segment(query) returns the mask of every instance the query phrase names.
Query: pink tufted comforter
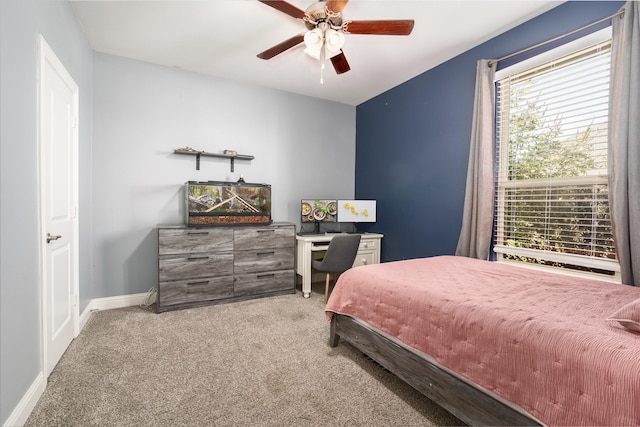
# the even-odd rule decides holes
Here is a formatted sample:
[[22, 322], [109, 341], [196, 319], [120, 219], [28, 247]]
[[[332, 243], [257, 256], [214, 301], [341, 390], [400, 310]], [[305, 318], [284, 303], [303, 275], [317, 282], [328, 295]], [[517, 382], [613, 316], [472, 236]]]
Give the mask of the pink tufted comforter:
[[619, 308], [640, 297], [640, 288], [542, 272], [521, 267], [460, 257], [442, 256], [356, 267], [341, 275], [326, 307], [328, 318], [337, 313], [354, 317], [435, 359], [439, 364], [480, 387], [518, 406], [543, 423], [549, 425], [640, 425], [640, 333], [625, 330], [619, 323], [604, 320]]

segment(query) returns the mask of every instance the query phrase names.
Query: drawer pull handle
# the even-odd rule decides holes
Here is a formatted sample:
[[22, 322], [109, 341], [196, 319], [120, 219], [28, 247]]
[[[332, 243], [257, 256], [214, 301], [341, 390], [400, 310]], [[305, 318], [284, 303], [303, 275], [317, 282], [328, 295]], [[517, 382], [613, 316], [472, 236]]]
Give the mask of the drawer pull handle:
[[210, 233], [207, 231], [191, 231], [186, 234], [190, 235], [207, 235]]
[[202, 256], [200, 257], [188, 257], [187, 260], [190, 261], [196, 261], [200, 260], [209, 259], [209, 257], [207, 256]]
[[201, 281], [197, 282], [188, 282], [187, 285], [190, 286], [203, 285], [207, 285], [208, 283], [208, 281]]
[[275, 232], [275, 230], [273, 229], [260, 229], [256, 231], [259, 233], [264, 232]]
[[273, 273], [269, 273], [271, 274], [262, 274], [255, 276], [258, 278], [262, 278], [273, 277], [276, 275]]
[[275, 251], [271, 251], [267, 252], [257, 252], [256, 254], [260, 256], [263, 255], [271, 255], [275, 254]]

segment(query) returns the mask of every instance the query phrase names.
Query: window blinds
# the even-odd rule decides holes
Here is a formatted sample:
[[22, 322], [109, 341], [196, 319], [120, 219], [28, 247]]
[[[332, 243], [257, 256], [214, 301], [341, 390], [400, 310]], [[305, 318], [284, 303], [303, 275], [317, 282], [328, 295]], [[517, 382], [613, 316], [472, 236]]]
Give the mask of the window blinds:
[[498, 161], [496, 201], [495, 251], [507, 258], [571, 268], [613, 271], [617, 270], [609, 215], [607, 173], [607, 141], [610, 55], [610, 39], [504, 78], [497, 82], [497, 151]]

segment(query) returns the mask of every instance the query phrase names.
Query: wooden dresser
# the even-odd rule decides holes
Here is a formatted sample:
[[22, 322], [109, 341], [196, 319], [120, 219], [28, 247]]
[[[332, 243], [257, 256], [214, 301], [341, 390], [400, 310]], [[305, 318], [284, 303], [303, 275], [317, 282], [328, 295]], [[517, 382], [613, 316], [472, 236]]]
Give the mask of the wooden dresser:
[[158, 225], [158, 281], [157, 312], [220, 303], [295, 292], [294, 254], [295, 250], [295, 225], [288, 223], [272, 223], [271, 225], [251, 226], [238, 226], [195, 227], [180, 225]]

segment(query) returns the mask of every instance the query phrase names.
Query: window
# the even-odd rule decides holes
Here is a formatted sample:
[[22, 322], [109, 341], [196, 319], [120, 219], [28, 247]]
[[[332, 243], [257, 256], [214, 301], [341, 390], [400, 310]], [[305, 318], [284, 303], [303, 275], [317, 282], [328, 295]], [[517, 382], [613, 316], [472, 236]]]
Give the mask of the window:
[[496, 76], [497, 133], [497, 167], [495, 243], [494, 249], [500, 260], [516, 261], [614, 276], [618, 270], [612, 236], [608, 201], [607, 156], [609, 81], [611, 39], [598, 34], [581, 41], [586, 47], [576, 48], [569, 45], [570, 53], [547, 52], [544, 57], [535, 58], [513, 70], [503, 70]]

